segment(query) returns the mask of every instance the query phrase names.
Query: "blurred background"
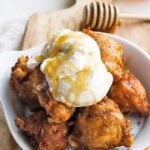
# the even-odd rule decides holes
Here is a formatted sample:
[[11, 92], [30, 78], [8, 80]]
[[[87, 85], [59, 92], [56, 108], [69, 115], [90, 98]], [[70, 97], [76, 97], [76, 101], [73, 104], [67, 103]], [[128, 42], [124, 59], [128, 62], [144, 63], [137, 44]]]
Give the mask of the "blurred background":
[[[21, 17], [28, 17], [32, 14], [39, 11], [45, 11], [61, 9], [69, 7], [75, 3], [75, 0], [0, 0], [0, 20], [3, 20]], [[137, 14], [142, 13], [146, 14], [150, 14], [150, 0], [112, 0], [112, 4], [113, 3], [119, 7], [122, 12], [132, 12]]]

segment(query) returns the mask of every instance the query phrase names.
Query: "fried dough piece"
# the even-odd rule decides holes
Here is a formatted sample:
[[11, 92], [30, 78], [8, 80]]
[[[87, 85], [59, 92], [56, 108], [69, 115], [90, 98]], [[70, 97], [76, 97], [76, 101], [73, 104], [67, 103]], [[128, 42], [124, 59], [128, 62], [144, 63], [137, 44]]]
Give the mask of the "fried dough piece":
[[50, 117], [48, 117], [48, 120], [49, 122], [53, 122], [57, 123], [64, 122], [70, 119], [70, 118], [73, 114], [75, 112], [75, 108], [66, 106], [67, 105], [60, 103], [62, 102], [58, 102], [52, 99], [47, 101], [44, 100], [43, 97], [40, 97], [39, 99], [41, 106], [45, 109], [47, 113]]
[[130, 121], [125, 119], [119, 108], [117, 104], [115, 104], [112, 100], [105, 97], [101, 102], [95, 105], [89, 107], [83, 108], [79, 114], [75, 123], [75, 126], [71, 135], [69, 139], [69, 143], [74, 147], [81, 147], [83, 146], [90, 150], [97, 150], [101, 149], [108, 150], [109, 148], [113, 148], [117, 146], [121, 146], [123, 145], [127, 147], [131, 146], [133, 141], [132, 137], [130, 134]]
[[113, 84], [108, 94], [108, 96], [114, 100], [119, 106], [122, 112], [125, 113], [130, 113], [134, 112], [138, 113], [142, 116], [148, 116], [149, 112], [149, 105], [146, 96], [146, 92], [142, 84], [141, 83], [131, 72], [127, 71], [125, 72], [124, 73], [123, 77], [121, 80], [114, 83]]
[[[41, 111], [39, 111], [30, 116], [26, 118], [23, 118], [17, 117], [15, 121], [16, 122], [16, 126], [23, 131], [30, 137], [37, 142], [36, 143], [35, 145], [37, 150], [63, 150], [66, 148], [67, 144], [67, 136], [68, 132], [67, 125], [64, 123], [59, 124], [51, 123], [47, 122], [47, 118], [45, 113]], [[33, 143], [35, 143], [34, 141], [30, 141]]]
[[84, 29], [83, 32], [87, 34], [93, 38], [97, 43], [100, 49], [101, 55], [102, 60], [105, 65], [107, 69], [113, 76], [115, 81], [119, 80], [122, 76], [123, 70], [123, 64], [122, 59], [123, 47], [118, 43], [113, 40], [105, 35], [102, 35], [104, 34], [94, 32], [88, 29]]
[[[46, 98], [45, 93], [45, 91], [41, 92], [37, 91], [38, 99], [41, 106], [47, 113], [49, 115], [48, 120], [49, 122], [53, 122], [57, 123], [64, 122], [70, 119], [70, 118], [73, 114], [75, 112], [75, 108], [73, 107], [69, 107], [66, 105], [60, 102], [54, 100], [50, 94], [49, 98]], [[48, 92], [48, 89], [47, 90]]]
[[[11, 88], [12, 86], [14, 90], [18, 96], [29, 105], [31, 109], [37, 109], [41, 107], [45, 110], [50, 117], [49, 118], [50, 121], [57, 122], [67, 121], [72, 115], [74, 113], [75, 109], [67, 106], [61, 103], [56, 101], [53, 99], [51, 94], [50, 94], [48, 85], [44, 75], [40, 70], [39, 67], [38, 67], [33, 70], [29, 70], [29, 72], [27, 66], [26, 68], [27, 59], [26, 57], [23, 57], [19, 58], [17, 63], [16, 64], [12, 69], [11, 77], [10, 82]], [[19, 71], [24, 73], [19, 73], [21, 74], [20, 76], [17, 70], [21, 70]]]
[[29, 77], [30, 73], [32, 76], [33, 70], [27, 68], [26, 65], [28, 58], [24, 56], [21, 57], [20, 57], [15, 65], [12, 69], [10, 81], [10, 84], [11, 86], [19, 97], [21, 99], [29, 105], [31, 109], [36, 109], [40, 106], [36, 94], [35, 96], [34, 91], [33, 93], [35, 87], [34, 87], [36, 83], [33, 82], [40, 80], [38, 79], [34, 79], [33, 81], [32, 77]]

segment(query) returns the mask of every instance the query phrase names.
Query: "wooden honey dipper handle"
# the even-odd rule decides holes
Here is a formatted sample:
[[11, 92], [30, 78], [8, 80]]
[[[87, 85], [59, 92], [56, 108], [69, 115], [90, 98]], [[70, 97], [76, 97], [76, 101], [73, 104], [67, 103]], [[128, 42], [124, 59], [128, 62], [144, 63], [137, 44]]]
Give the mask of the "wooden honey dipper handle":
[[150, 21], [150, 14], [149, 16], [147, 15], [142, 15], [138, 14], [137, 16], [137, 14], [125, 13], [120, 13], [119, 16], [120, 19], [130, 19], [141, 20]]

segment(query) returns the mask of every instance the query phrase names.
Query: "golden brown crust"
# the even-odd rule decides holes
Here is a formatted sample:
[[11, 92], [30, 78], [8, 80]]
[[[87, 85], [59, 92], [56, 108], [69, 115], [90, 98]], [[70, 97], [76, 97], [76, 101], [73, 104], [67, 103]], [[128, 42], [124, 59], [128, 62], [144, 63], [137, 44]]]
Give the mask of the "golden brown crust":
[[47, 113], [50, 117], [48, 117], [48, 121], [51, 122], [59, 123], [60, 122], [64, 122], [70, 119], [70, 118], [73, 114], [75, 112], [75, 108], [73, 108], [69, 107], [64, 104], [61, 103], [54, 100], [52, 100], [48, 101], [48, 102], [44, 104], [43, 101], [40, 102], [41, 106], [45, 109]]
[[[47, 120], [46, 115], [43, 111], [39, 111], [30, 116], [31, 117], [23, 118], [17, 117], [15, 121], [16, 122], [16, 126], [23, 131], [34, 140], [36, 141], [36, 146], [35, 144], [37, 150], [63, 150], [66, 148], [67, 144], [67, 140], [68, 128], [66, 124], [64, 123], [58, 124], [52, 123], [48, 123]], [[33, 140], [32, 143], [35, 143]]]
[[21, 80], [22, 79], [30, 73], [32, 72], [32, 70], [26, 67], [28, 66], [26, 65], [28, 60], [28, 57], [26, 56], [22, 56], [19, 58], [18, 59], [14, 67], [12, 67], [12, 76], [14, 76], [19, 80]]
[[149, 112], [149, 105], [146, 96], [146, 92], [142, 84], [141, 83], [131, 72], [127, 71], [125, 71], [122, 79], [114, 83], [113, 84], [108, 94], [108, 96], [114, 100], [119, 106], [122, 111], [122, 112], [126, 113], [130, 113], [135, 112], [141, 114], [141, 116], [148, 116]]
[[106, 67], [109, 72], [112, 73], [113, 76], [115, 81], [119, 80], [122, 76], [123, 70], [123, 64], [122, 59], [123, 47], [118, 43], [107, 36], [103, 35], [104, 34], [94, 32], [88, 29], [84, 29], [83, 32], [87, 34], [93, 38], [97, 43], [100, 49], [101, 55], [102, 60]]
[[[19, 98], [28, 104], [28, 107], [29, 105], [31, 109], [36, 109], [40, 106], [39, 105], [36, 94], [34, 92], [35, 84], [37, 83], [34, 83], [35, 81], [36, 80], [31, 77], [36, 73], [34, 71], [28, 68], [27, 67], [26, 63], [27, 65], [28, 58], [24, 56], [21, 56], [17, 61], [15, 65], [12, 69], [11, 75], [10, 82], [11, 87], [13, 88]], [[40, 78], [41, 79], [40, 75], [39, 78], [37, 80]]]
[[72, 134], [71, 135], [69, 140], [71, 145], [77, 147], [83, 146], [88, 147], [88, 149], [107, 149], [123, 145], [128, 147], [131, 146], [132, 142], [132, 138], [130, 134], [130, 122], [124, 118], [117, 105], [110, 99], [106, 98], [97, 104], [89, 107], [83, 108], [82, 109], [78, 116], [77, 120], [76, 120], [74, 129]]

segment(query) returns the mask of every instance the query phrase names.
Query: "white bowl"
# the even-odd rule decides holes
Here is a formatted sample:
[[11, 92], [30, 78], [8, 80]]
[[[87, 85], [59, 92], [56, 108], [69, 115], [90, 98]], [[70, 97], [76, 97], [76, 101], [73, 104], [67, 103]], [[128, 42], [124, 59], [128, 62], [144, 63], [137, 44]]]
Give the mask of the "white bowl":
[[[25, 106], [23, 106], [21, 102], [18, 101], [14, 94], [10, 89], [9, 84], [9, 80], [10, 76], [11, 68], [14, 64], [19, 56], [24, 55], [32, 55], [38, 51], [42, 50], [43, 44], [36, 47], [31, 50], [29, 50], [18, 52], [11, 51], [9, 52], [4, 52], [0, 54], [0, 62], [1, 66], [0, 75], [0, 98], [8, 126], [11, 133], [18, 144], [22, 149], [27, 150], [31, 150], [31, 148], [29, 144], [27, 139], [25, 137], [16, 127], [14, 121], [15, 117], [19, 115], [23, 115], [25, 112]], [[144, 50], [130, 42], [120, 37], [114, 35], [106, 34], [121, 44], [124, 48], [123, 58], [125, 62], [128, 66], [131, 71], [132, 72], [138, 77], [143, 84], [146, 89], [147, 93], [148, 99], [150, 99], [150, 58], [149, 56]], [[129, 116], [132, 122], [132, 129], [133, 127], [132, 134], [133, 132], [135, 138], [133, 146], [129, 149], [134, 150], [141, 150], [148, 146], [150, 146], [150, 116], [146, 119], [140, 118], [136, 116]], [[141, 124], [139, 126], [137, 123], [140, 119]], [[123, 148], [118, 148], [121, 149], [125, 149]]]

